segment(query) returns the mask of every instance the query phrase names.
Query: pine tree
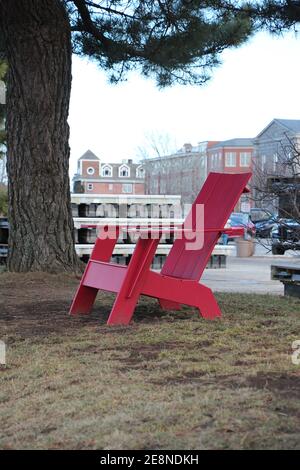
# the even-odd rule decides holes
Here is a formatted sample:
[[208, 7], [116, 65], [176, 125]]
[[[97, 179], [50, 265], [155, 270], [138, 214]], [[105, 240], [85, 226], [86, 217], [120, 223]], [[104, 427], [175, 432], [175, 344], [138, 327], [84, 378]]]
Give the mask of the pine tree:
[[[45, 271], [76, 270], [77, 260], [74, 245], [68, 173], [69, 163], [69, 130], [67, 122], [71, 85], [71, 52], [90, 57], [108, 72], [112, 81], [118, 83], [130, 69], [139, 69], [144, 76], [155, 76], [159, 86], [167, 86], [174, 82], [185, 83], [203, 83], [207, 81], [213, 67], [219, 64], [219, 54], [226, 48], [241, 45], [265, 20], [266, 10], [295, 2], [257, 2], [181, 0], [0, 0], [0, 49], [9, 63], [6, 120], [8, 160], [10, 236], [9, 269], [15, 271], [41, 270]], [[272, 19], [276, 16], [271, 10]]]

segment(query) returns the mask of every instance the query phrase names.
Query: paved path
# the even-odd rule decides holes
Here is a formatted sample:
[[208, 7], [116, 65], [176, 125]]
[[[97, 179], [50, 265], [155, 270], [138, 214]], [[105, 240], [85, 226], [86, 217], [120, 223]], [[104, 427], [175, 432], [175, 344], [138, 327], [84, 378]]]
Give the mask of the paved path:
[[247, 258], [238, 258], [234, 256], [227, 256], [227, 269], [206, 269], [202, 278], [204, 284], [212, 288], [213, 291], [228, 292], [250, 293], [283, 295], [283, 286], [281, 282], [271, 280], [270, 275], [271, 270], [270, 268], [271, 264], [277, 264], [296, 263], [300, 264], [300, 260], [299, 253], [289, 252], [284, 256], [274, 256], [266, 251], [263, 247], [257, 246], [255, 252], [255, 256]]

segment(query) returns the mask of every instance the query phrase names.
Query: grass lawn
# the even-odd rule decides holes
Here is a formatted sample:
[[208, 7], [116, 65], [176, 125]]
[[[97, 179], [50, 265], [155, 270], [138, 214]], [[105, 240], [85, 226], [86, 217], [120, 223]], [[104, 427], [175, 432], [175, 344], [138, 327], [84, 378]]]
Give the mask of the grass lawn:
[[193, 309], [184, 307], [182, 312], [161, 312], [154, 300], [143, 298], [135, 314], [133, 323], [127, 327], [107, 327], [105, 323], [113, 300], [113, 295], [100, 294], [92, 316], [71, 318], [67, 313], [78, 280], [67, 276], [15, 275], [4, 273], [0, 275], [0, 339], [7, 343], [7, 366], [0, 366], [0, 449], [64, 449], [223, 449], [300, 448], [300, 366], [293, 365], [291, 359], [291, 343], [300, 337], [300, 301], [276, 296], [217, 294], [224, 318], [212, 322], [201, 319]]

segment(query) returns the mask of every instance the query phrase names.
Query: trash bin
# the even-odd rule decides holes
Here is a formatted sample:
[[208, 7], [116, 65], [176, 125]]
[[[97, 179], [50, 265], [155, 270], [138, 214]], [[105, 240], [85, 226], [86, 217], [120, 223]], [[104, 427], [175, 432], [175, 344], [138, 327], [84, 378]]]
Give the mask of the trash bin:
[[245, 240], [242, 238], [238, 238], [236, 241], [237, 258], [238, 257], [248, 257], [253, 256], [254, 252], [254, 244], [253, 240]]

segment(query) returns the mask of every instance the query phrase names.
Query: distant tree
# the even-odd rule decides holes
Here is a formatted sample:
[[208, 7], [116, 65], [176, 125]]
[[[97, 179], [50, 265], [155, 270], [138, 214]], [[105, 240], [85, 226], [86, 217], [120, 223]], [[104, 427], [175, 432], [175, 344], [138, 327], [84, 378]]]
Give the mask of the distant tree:
[[83, 184], [79, 181], [76, 181], [74, 184], [74, 193], [84, 193], [84, 188]]
[[[288, 229], [290, 239], [299, 243], [299, 231], [300, 217], [300, 142], [295, 138], [286, 135], [280, 140], [273, 141], [277, 144], [277, 151], [270, 160], [269, 162], [265, 162], [257, 156], [253, 162], [252, 194], [256, 206], [267, 210], [273, 214], [273, 222], [275, 222], [283, 239]], [[273, 253], [277, 254], [278, 247], [274, 246], [271, 239], [259, 239], [259, 242], [266, 248], [271, 249], [270, 245], [271, 243]], [[292, 219], [297, 223], [294, 226], [288, 223], [287, 219]]]
[[276, 140], [278, 146], [277, 151], [271, 162], [263, 164], [259, 156], [253, 161], [253, 176], [252, 191], [254, 200], [257, 206], [265, 208], [276, 214], [283, 218], [292, 218], [296, 220], [300, 223], [300, 142], [286, 135], [279, 141]]
[[43, 270], [47, 271], [76, 270], [78, 261], [75, 253], [68, 172], [69, 166], [69, 129], [67, 121], [71, 86], [71, 51], [92, 58], [104, 69], [108, 71], [113, 82], [118, 82], [128, 70], [139, 69], [144, 76], [154, 75], [159, 86], [165, 86], [175, 82], [186, 84], [193, 83], [206, 83], [212, 68], [220, 62], [219, 54], [228, 47], [239, 46], [256, 30], [268, 23], [270, 28], [276, 23], [281, 28], [293, 26], [298, 10], [298, 2], [276, 1], [255, 2], [206, 0], [112, 0], [0, 0], [0, 47], [9, 64], [6, 121], [8, 160], [10, 239], [9, 269], [13, 271]]
[[144, 143], [137, 148], [137, 156], [143, 160], [150, 158], [161, 158], [176, 152], [177, 148], [176, 141], [167, 133], [162, 133], [158, 131], [153, 131], [145, 133], [145, 139]]

